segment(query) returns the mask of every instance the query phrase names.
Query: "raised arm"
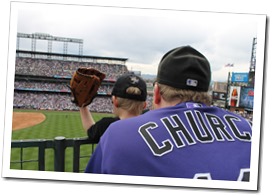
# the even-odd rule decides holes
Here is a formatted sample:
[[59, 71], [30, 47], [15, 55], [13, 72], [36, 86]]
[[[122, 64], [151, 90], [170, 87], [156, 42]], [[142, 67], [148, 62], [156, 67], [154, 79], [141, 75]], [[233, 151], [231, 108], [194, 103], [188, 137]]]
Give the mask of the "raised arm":
[[85, 131], [87, 132], [87, 131], [91, 126], [95, 124], [95, 122], [90, 111], [89, 111], [88, 107], [80, 107], [80, 113], [81, 117], [82, 125]]

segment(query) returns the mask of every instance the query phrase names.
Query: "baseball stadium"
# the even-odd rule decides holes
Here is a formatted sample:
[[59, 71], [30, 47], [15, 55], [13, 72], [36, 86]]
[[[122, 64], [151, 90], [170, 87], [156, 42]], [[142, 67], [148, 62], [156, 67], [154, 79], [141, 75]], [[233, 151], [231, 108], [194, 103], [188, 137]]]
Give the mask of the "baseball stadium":
[[[37, 33], [31, 34], [17, 33], [17, 44], [15, 68], [12, 132], [12, 148], [10, 164], [11, 169], [35, 170], [56, 171], [79, 172], [83, 171], [91, 154], [94, 149], [96, 144], [87, 139], [86, 133], [82, 127], [79, 110], [78, 106], [72, 102], [72, 95], [69, 87], [72, 76], [79, 67], [91, 67], [105, 73], [106, 77], [98, 90], [97, 95], [89, 106], [88, 106], [93, 115], [94, 120], [97, 121], [106, 116], [113, 116], [112, 112], [111, 93], [114, 83], [119, 76], [129, 71], [126, 65], [127, 58], [103, 57], [82, 55], [83, 45], [83, 40], [79, 39], [60, 37], [54, 37], [47, 34]], [[36, 51], [36, 43], [40, 40], [46, 40], [48, 43], [48, 51], [44, 52], [40, 52]], [[52, 53], [51, 48], [53, 42], [63, 42], [63, 53]], [[31, 40], [31, 50], [20, 50], [20, 39], [27, 39]], [[67, 54], [68, 43], [79, 44], [78, 54]], [[147, 108], [151, 107], [151, 97], [152, 90], [149, 88], [148, 103]], [[59, 148], [63, 151], [58, 152]]]
[[[72, 101], [71, 91], [69, 87], [71, 79], [76, 70], [81, 67], [91, 67], [107, 74], [98, 90], [97, 95], [88, 108], [92, 113], [94, 120], [97, 121], [104, 117], [113, 116], [111, 98], [111, 92], [117, 78], [123, 74], [130, 72], [127, 67], [126, 63], [128, 59], [123, 57], [104, 57], [87, 55], [83, 55], [83, 40], [79, 39], [62, 37], [57, 37], [46, 34], [40, 33], [27, 34], [23, 33], [17, 33], [17, 43], [15, 67], [15, 73], [13, 107], [12, 136], [11, 150], [10, 169], [73, 172], [83, 172], [92, 153], [97, 145], [88, 138], [82, 126], [79, 109]], [[254, 90], [255, 56], [256, 46], [256, 37], [253, 41], [251, 64], [248, 73], [229, 73], [229, 77], [227, 82], [213, 82], [210, 89], [213, 100], [213, 105], [227, 109], [242, 115], [252, 121]], [[147, 109], [151, 109], [152, 101], [152, 80], [146, 80], [148, 89], [147, 104]], [[63, 43], [63, 53], [52, 53], [52, 42], [59, 42]], [[20, 39], [27, 39], [31, 41], [31, 50], [20, 50]], [[36, 51], [36, 42], [42, 40], [47, 42], [47, 51]], [[78, 44], [78, 54], [67, 54], [67, 49], [69, 43], [74, 44]], [[232, 97], [234, 90], [236, 93], [236, 100], [232, 101]], [[137, 75], [141, 75], [141, 71], [136, 71]], [[241, 81], [241, 77], [246, 79]]]

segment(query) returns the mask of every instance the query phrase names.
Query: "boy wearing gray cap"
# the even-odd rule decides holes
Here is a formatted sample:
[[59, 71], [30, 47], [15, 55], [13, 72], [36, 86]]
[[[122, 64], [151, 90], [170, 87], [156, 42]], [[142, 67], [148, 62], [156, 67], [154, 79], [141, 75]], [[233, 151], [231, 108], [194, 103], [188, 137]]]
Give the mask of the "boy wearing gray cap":
[[95, 173], [148, 176], [224, 180], [235, 181], [249, 181], [251, 145], [251, 137], [252, 133], [251, 126], [244, 118], [235, 114], [210, 105], [212, 101], [208, 92], [211, 79], [211, 72], [209, 62], [205, 56], [190, 46], [182, 46], [174, 49], [166, 53], [163, 57], [159, 65], [158, 70], [157, 79], [154, 85], [154, 92], [153, 99], [154, 109], [140, 116], [116, 122], [110, 125], [106, 132], [102, 137], [86, 168], [86, 172]]

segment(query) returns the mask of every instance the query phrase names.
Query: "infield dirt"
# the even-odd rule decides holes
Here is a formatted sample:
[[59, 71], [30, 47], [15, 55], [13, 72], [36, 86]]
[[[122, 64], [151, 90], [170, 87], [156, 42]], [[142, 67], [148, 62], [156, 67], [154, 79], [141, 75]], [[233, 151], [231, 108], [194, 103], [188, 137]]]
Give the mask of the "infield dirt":
[[25, 128], [36, 125], [42, 122], [46, 119], [45, 115], [41, 113], [23, 112], [13, 112], [12, 129], [14, 131]]

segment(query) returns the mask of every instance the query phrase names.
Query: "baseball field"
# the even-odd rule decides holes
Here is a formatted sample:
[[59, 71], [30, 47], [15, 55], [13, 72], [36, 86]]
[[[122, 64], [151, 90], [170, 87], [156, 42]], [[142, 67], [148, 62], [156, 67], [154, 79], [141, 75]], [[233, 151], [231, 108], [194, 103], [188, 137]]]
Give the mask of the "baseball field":
[[[12, 140], [47, 139], [53, 139], [58, 136], [63, 136], [66, 138], [78, 138], [87, 136], [85, 132], [82, 127], [81, 122], [80, 115], [78, 111], [59, 111], [37, 110], [22, 110], [14, 109], [13, 113], [12, 132]], [[54, 158], [53, 149], [47, 149], [45, 157], [45, 171], [54, 171]], [[38, 155], [38, 148], [23, 148], [23, 160], [33, 160], [37, 159]], [[72, 172], [72, 149], [67, 148], [65, 155], [66, 156], [65, 163], [65, 171]], [[11, 162], [15, 162], [19, 160], [21, 151], [17, 148], [11, 148]], [[38, 170], [38, 164], [34, 162], [29, 161], [29, 162], [24, 163], [23, 170]], [[82, 145], [80, 151], [82, 155], [90, 155], [91, 151], [90, 147], [87, 145]], [[112, 116], [112, 114], [96, 113], [92, 113], [95, 121], [97, 121], [102, 118], [106, 116]], [[89, 159], [85, 158], [80, 161], [80, 168], [84, 169]], [[20, 169], [20, 164], [16, 163], [11, 163], [10, 168], [13, 169]]]

